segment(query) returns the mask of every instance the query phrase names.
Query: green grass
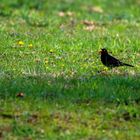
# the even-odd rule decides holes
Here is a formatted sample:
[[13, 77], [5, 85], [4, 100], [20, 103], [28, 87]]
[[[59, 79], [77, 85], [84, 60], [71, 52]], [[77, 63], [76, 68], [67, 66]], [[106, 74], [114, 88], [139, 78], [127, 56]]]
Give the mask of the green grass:
[[[115, 140], [119, 139], [140, 140], [140, 110], [139, 104], [140, 98], [140, 8], [140, 4], [139, 0], [120, 0], [116, 1], [112, 0], [76, 0], [55, 0], [49, 1], [29, 0], [1, 0], [0, 7], [0, 74], [0, 139], [9, 140], [17, 139], [54, 140], [106, 140], [110, 139]], [[112, 69], [106, 69], [100, 61], [99, 50], [104, 47], [115, 56], [123, 61], [135, 66], [134, 68], [128, 67], [123, 67]], [[88, 26], [83, 23], [86, 20], [95, 22]], [[25, 97], [17, 97], [18, 93], [23, 93]]]

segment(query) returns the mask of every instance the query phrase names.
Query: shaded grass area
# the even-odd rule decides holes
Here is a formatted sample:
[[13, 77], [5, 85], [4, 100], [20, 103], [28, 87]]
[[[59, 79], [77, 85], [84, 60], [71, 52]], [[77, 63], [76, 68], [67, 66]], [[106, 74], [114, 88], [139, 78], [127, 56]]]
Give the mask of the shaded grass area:
[[[140, 94], [140, 34], [140, 5], [139, 0], [120, 0], [116, 1], [100, 0], [78, 1], [68, 0], [47, 1], [41, 0], [42, 1], [15, 0], [11, 1], [7, 0], [1, 0], [0, 5], [0, 72], [0, 139], [33, 139], [68, 140], [117, 139], [139, 139], [140, 135], [139, 130], [139, 124], [140, 114], [139, 110]], [[122, 67], [110, 70], [106, 68], [101, 64], [98, 52], [102, 47], [106, 47], [109, 51], [113, 55], [119, 58], [123, 61], [131, 64], [135, 66], [134, 68]], [[22, 93], [24, 96], [16, 96]]]
[[44, 100], [48, 99], [61, 100], [70, 100], [85, 99], [98, 100], [113, 101], [117, 101], [132, 100], [140, 97], [139, 92], [139, 77], [129, 76], [112, 76], [111, 74], [105, 75], [99, 74], [97, 75], [88, 77], [86, 76], [77, 77], [72, 78], [68, 77], [64, 79], [64, 77], [59, 77], [55, 78], [47, 76], [47, 77], [39, 75], [34, 76], [22, 77], [18, 78], [14, 77], [12, 79], [6, 78], [5, 77], [2, 81], [1, 79], [0, 91], [1, 95], [0, 93], [1, 98], [6, 99], [15, 98], [17, 93], [18, 93], [22, 92], [26, 94], [26, 98], [35, 99], [39, 99], [37, 98]]

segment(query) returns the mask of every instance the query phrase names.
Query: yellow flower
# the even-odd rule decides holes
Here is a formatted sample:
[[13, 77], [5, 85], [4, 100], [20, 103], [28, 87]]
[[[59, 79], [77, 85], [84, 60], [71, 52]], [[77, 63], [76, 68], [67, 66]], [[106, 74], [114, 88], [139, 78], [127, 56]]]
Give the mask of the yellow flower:
[[51, 49], [48, 51], [51, 53], [55, 52]]
[[45, 64], [48, 64], [49, 62], [47, 58], [45, 60]]
[[29, 48], [32, 48], [33, 46], [32, 42], [31, 44], [28, 45]]
[[22, 46], [23, 44], [24, 46], [24, 42], [22, 41], [18, 41], [18, 45]]
[[62, 64], [61, 67], [64, 67], [66, 65]]
[[109, 69], [106, 67], [103, 69], [106, 71]]

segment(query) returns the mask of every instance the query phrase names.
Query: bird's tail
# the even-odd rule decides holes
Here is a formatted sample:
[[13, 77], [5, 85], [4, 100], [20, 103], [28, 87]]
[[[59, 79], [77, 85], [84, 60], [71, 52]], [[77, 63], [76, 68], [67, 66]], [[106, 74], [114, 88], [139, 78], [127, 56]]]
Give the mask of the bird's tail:
[[124, 66], [134, 67], [134, 66], [129, 64], [123, 63]]

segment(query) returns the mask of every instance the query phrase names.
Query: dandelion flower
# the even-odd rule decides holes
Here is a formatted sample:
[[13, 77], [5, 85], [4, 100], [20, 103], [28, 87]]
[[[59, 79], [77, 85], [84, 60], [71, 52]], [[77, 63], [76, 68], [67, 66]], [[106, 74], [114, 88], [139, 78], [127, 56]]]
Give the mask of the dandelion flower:
[[61, 67], [64, 67], [66, 65], [62, 64]]
[[24, 46], [24, 42], [22, 41], [18, 41], [18, 45], [22, 46], [23, 44]]
[[28, 47], [31, 48], [33, 47], [33, 44], [29, 44]]
[[51, 49], [48, 51], [51, 53], [55, 52]]
[[49, 62], [47, 58], [45, 60], [45, 64], [48, 64]]
[[103, 69], [106, 71], [109, 69], [106, 67]]

